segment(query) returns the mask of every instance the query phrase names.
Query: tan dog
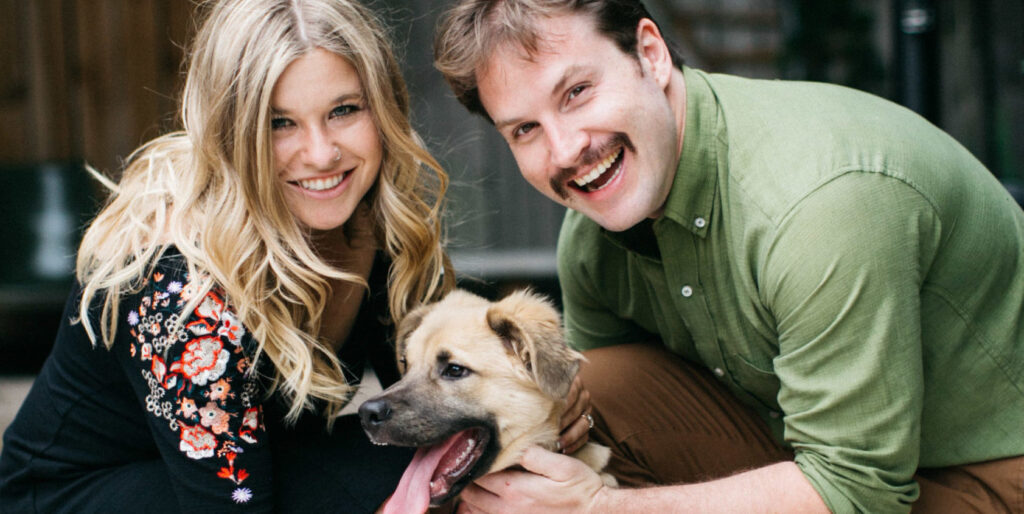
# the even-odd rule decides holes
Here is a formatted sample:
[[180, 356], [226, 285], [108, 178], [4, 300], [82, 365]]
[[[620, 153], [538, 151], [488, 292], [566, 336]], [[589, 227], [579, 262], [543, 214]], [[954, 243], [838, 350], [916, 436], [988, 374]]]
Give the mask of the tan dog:
[[[522, 290], [494, 303], [464, 291], [455, 291], [439, 302], [413, 310], [400, 324], [396, 343], [403, 379], [359, 407], [363, 427], [373, 443], [420, 447], [383, 512], [424, 512], [429, 504], [437, 506], [458, 494], [464, 487], [482, 475], [515, 465], [526, 448], [534, 444], [554, 451], [559, 432], [559, 419], [565, 408], [565, 399], [583, 356], [567, 347], [564, 341], [559, 313], [546, 299]], [[610, 452], [606, 447], [589, 442], [573, 455], [599, 472], [607, 463]], [[614, 485], [613, 477], [604, 475], [605, 482]]]

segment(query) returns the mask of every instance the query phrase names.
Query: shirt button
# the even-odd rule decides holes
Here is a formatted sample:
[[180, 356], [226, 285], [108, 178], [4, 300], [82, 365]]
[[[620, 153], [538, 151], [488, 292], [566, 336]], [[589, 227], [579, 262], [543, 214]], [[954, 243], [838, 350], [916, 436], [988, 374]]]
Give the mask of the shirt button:
[[721, 368], [716, 367], [713, 371], [715, 375], [717, 375], [719, 377], [723, 377], [725, 373], [723, 369]]
[[706, 220], [702, 217], [699, 217], [695, 218], [694, 223], [697, 228], [701, 228], [705, 227], [706, 223]]
[[687, 298], [692, 296], [693, 292], [692, 288], [691, 287], [687, 285], [682, 287], [681, 292], [682, 296], [687, 297]]
[[778, 419], [781, 415], [781, 413], [776, 411], [770, 411], [769, 414], [770, 417], [774, 419]]

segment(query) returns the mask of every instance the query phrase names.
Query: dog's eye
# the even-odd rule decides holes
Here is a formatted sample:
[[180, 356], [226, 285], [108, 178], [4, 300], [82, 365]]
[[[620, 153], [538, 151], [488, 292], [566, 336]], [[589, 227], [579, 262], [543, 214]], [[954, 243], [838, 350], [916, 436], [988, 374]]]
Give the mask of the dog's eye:
[[469, 368], [455, 364], [448, 364], [442, 371], [441, 376], [445, 378], [453, 379], [457, 379], [466, 377], [470, 372]]

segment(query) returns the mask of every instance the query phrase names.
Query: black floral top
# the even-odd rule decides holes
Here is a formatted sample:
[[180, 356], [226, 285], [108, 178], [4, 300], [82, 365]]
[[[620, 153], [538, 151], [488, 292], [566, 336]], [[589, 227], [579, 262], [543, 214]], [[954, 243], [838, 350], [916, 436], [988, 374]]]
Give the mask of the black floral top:
[[[26, 506], [25, 511], [52, 511], [76, 488], [75, 479], [97, 472], [144, 462], [163, 462], [156, 476], [170, 484], [147, 484], [138, 491], [139, 498], [173, 492], [169, 499], [182, 512], [268, 511], [274, 509], [275, 469], [270, 437], [289, 438], [289, 429], [282, 424], [283, 402], [277, 397], [266, 398], [262, 376], [267, 376], [269, 360], [261, 360], [259, 373], [252, 365], [255, 343], [219, 289], [210, 290], [189, 313], [182, 311], [198, 290], [181, 256], [172, 248], [167, 251], [137, 294], [125, 296], [120, 306], [117, 337], [111, 350], [91, 346], [80, 323], [62, 326], [52, 353], [5, 438], [0, 464], [0, 503]], [[387, 317], [386, 295], [377, 294], [365, 300], [352, 334], [339, 355], [348, 366], [350, 382], [361, 375], [362, 364], [370, 357], [384, 385], [398, 379], [393, 367], [393, 352], [386, 340], [389, 332], [380, 320]], [[377, 259], [370, 290], [384, 290], [386, 267]], [[75, 309], [80, 295], [76, 289], [67, 308]], [[55, 492], [41, 488], [45, 484], [65, 484]], [[323, 419], [306, 421], [321, 430]], [[365, 438], [361, 433], [332, 437]], [[69, 320], [76, 310], [68, 310], [64, 317]], [[141, 487], [124, 482], [123, 487]]]
[[126, 305], [132, 309], [120, 312], [130, 330], [129, 355], [146, 387], [145, 407], [157, 424], [167, 423], [156, 430], [163, 443], [177, 448], [181, 455], [171, 456], [196, 461], [196, 478], [202, 480], [203, 471], [231, 484], [218, 484], [231, 489], [230, 498], [237, 503], [247, 503], [254, 497], [248, 466], [262, 464], [257, 453], [265, 432], [262, 407], [259, 403], [260, 384], [242, 345], [246, 331], [224, 300], [223, 293], [216, 289], [206, 293], [192, 313], [183, 313], [182, 309], [195, 295], [196, 284], [182, 269], [161, 268], [151, 274], [141, 296]]

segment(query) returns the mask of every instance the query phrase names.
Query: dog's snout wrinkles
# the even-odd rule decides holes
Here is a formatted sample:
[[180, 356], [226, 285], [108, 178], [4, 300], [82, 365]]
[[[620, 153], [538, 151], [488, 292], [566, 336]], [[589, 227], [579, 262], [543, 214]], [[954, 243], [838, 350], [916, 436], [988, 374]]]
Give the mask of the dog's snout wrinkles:
[[361, 420], [364, 425], [378, 425], [388, 420], [392, 414], [391, 405], [385, 400], [371, 400], [362, 404], [359, 409], [359, 413]]

